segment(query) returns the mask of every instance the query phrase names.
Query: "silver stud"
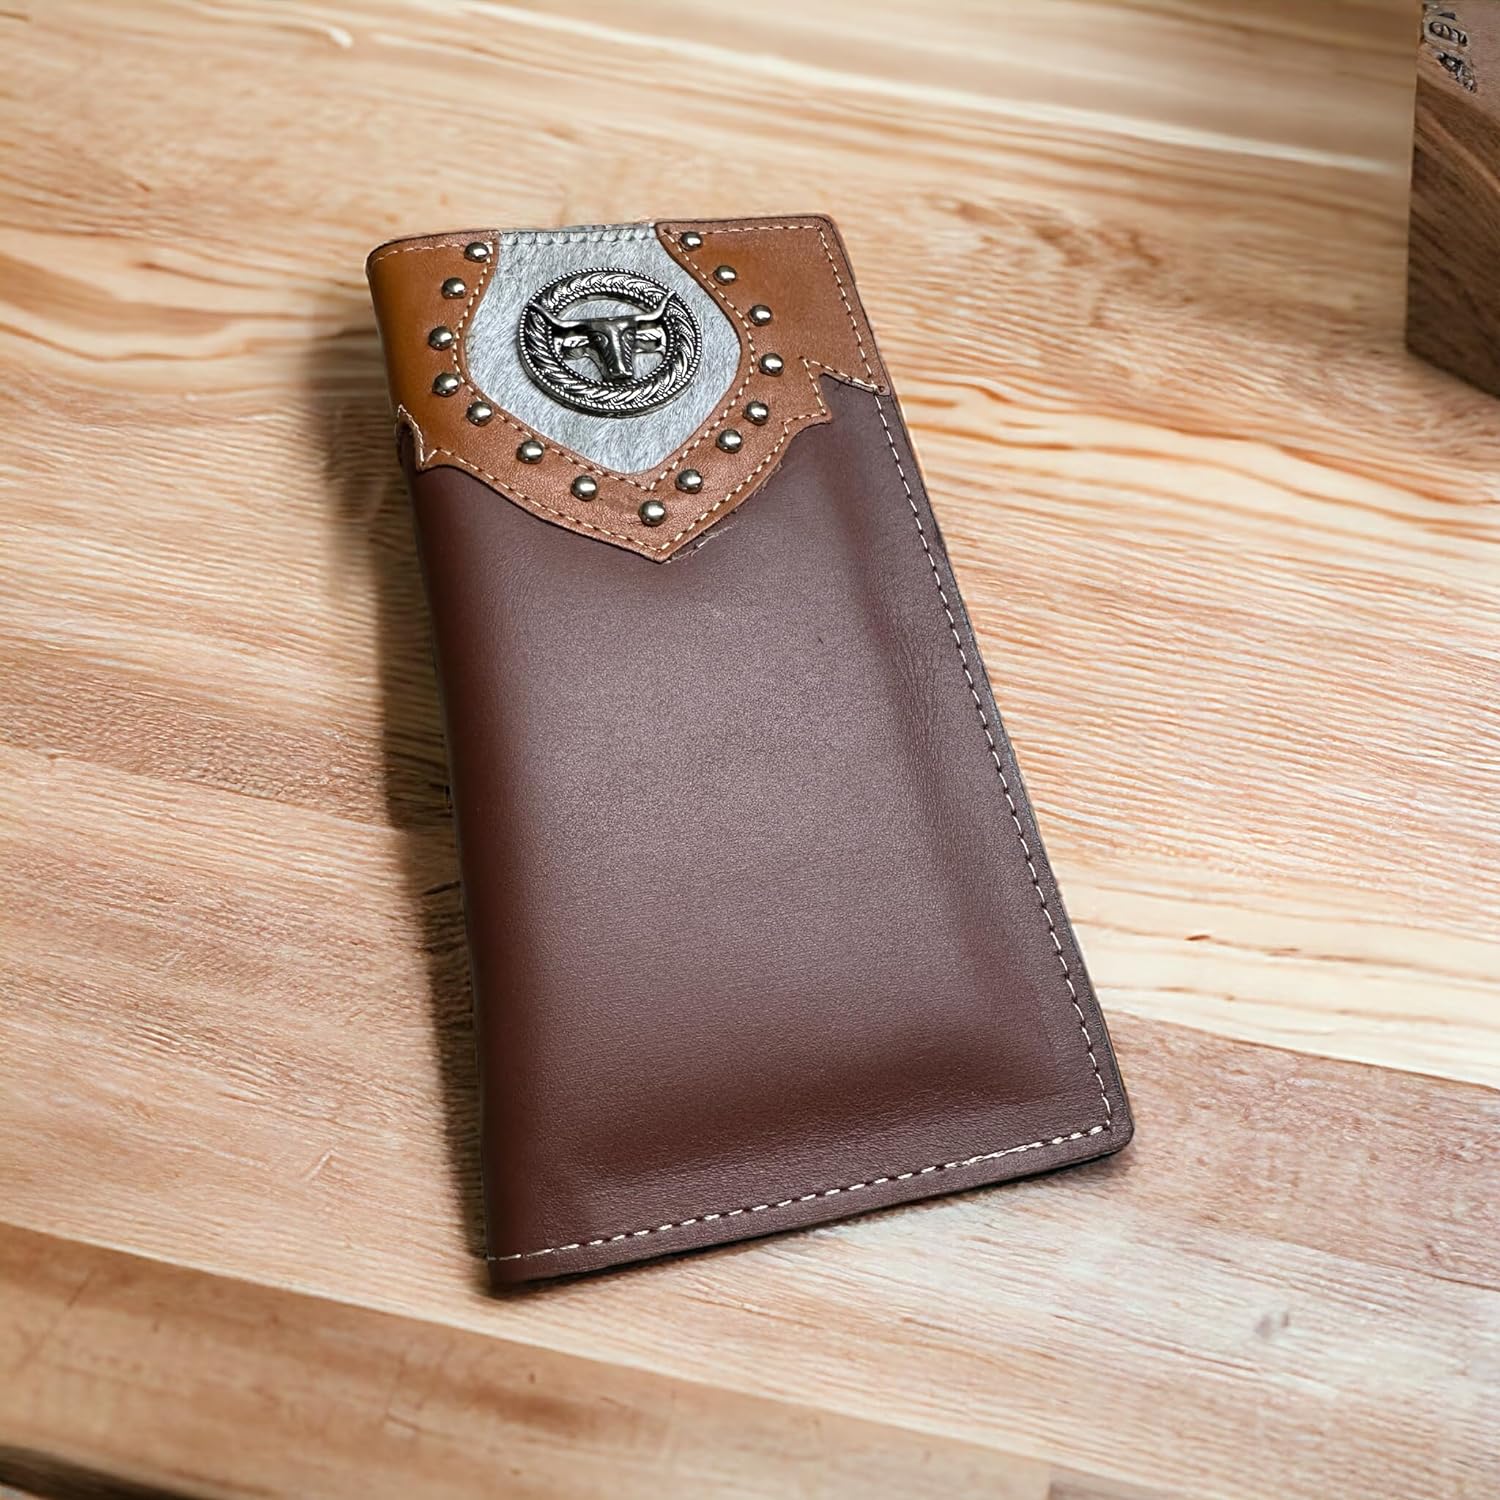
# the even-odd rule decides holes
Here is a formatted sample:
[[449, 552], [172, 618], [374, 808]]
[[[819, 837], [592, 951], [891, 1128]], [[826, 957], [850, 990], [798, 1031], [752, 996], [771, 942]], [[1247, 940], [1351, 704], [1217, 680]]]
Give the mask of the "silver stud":
[[445, 298], [454, 299], [462, 297], [466, 294], [467, 288], [465, 283], [460, 277], [451, 277], [444, 280], [441, 287], [441, 293]]
[[689, 231], [681, 235], [680, 242], [686, 248], [692, 250], [700, 248], [703, 243], [703, 236], [697, 232]]
[[761, 355], [759, 362], [759, 367], [761, 371], [769, 375], [778, 375], [784, 370], [784, 361], [779, 354], [772, 352]]
[[718, 447], [722, 450], [729, 453], [735, 453], [742, 447], [743, 439], [741, 433], [734, 429], [725, 429], [718, 434], [716, 441]]
[[450, 329], [445, 326], [438, 326], [430, 330], [427, 340], [430, 347], [437, 350], [442, 350], [450, 347], [454, 341], [454, 335]]
[[686, 493], [695, 494], [701, 490], [704, 482], [701, 474], [696, 469], [686, 468], [678, 472], [675, 483], [678, 489]]
[[474, 425], [481, 426], [489, 422], [495, 414], [492, 406], [483, 401], [477, 401], [470, 404], [466, 412], [467, 419]]
[[527, 439], [520, 443], [516, 451], [516, 456], [522, 463], [533, 464], [540, 462], [544, 456], [546, 450], [541, 442], [534, 439]]
[[657, 499], [647, 499], [639, 508], [639, 514], [642, 521], [647, 527], [655, 527], [661, 525], [667, 517], [667, 510], [664, 504]]
[[762, 304], [755, 304], [749, 310], [748, 316], [751, 322], [758, 326], [765, 326], [772, 321], [772, 312], [769, 306]]
[[575, 477], [570, 486], [571, 493], [578, 499], [584, 501], [592, 501], [596, 496], [599, 488], [596, 480], [586, 474]]
[[481, 263], [488, 261], [490, 254], [490, 246], [484, 242], [475, 241], [468, 244], [464, 250], [465, 258], [472, 262]]
[[733, 267], [726, 265], [719, 265], [714, 272], [714, 277], [720, 284], [728, 284], [734, 282], [737, 278], [737, 274]]
[[432, 382], [432, 390], [437, 395], [446, 397], [454, 394], [460, 389], [462, 382], [457, 374], [451, 372], [442, 372]]
[[758, 400], [753, 400], [746, 405], [744, 412], [746, 419], [757, 425], [763, 425], [768, 419], [770, 415], [770, 410], [767, 404]]

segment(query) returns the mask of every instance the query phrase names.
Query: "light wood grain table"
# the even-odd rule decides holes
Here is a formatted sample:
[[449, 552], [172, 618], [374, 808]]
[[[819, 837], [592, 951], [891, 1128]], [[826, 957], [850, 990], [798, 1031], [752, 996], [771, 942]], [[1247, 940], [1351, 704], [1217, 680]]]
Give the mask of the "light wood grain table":
[[[1400, 347], [1414, 7], [1405, 0], [653, 3], [2, 3], [0, 49], [0, 1481], [26, 1491], [254, 1495], [1229, 1497], [1441, 1500], [1499, 1494], [1500, 876], [1500, 405], [1413, 361]], [[829, 210], [843, 228], [1116, 1039], [1140, 1131], [1122, 1157], [1055, 1176], [502, 1299], [482, 1290], [469, 997], [425, 621], [361, 260], [384, 237], [451, 227]]]

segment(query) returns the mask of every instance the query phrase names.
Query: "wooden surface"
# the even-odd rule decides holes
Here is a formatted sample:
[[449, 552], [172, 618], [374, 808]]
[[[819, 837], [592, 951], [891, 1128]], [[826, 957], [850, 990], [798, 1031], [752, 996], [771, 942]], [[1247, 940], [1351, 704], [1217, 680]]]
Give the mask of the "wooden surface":
[[[1403, 352], [1402, 302], [1415, 12], [1404, 0], [969, 3], [561, 4], [4, 4], [0, 27], [0, 1407], [0, 1483], [64, 1494], [106, 1480], [181, 1495], [978, 1495], [1031, 1500], [1493, 1496], [1500, 1468], [1493, 1397], [1500, 1377], [1500, 1056], [1499, 405]], [[469, 1000], [425, 624], [360, 261], [379, 239], [433, 228], [828, 209], [844, 231], [1113, 1030], [1140, 1126], [1136, 1144], [1110, 1163], [499, 1300], [481, 1290]]]

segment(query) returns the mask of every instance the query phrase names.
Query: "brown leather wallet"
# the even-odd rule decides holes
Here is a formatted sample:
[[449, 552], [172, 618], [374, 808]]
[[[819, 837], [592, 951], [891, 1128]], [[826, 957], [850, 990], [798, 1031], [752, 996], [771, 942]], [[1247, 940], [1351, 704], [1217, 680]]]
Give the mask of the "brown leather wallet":
[[1099, 1010], [1042, 847], [896, 403], [832, 221], [800, 217], [426, 236], [381, 246], [367, 263], [413, 500], [440, 675], [478, 1020], [488, 1260], [497, 1284], [572, 1273], [796, 1227], [1100, 1156], [1130, 1139], [1130, 1114]]

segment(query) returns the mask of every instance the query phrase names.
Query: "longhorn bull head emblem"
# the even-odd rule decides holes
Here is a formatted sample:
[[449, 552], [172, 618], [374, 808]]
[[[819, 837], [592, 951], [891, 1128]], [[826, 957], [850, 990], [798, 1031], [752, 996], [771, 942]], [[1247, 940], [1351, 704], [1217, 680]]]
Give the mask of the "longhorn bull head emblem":
[[635, 379], [635, 360], [638, 352], [660, 353], [665, 349], [666, 337], [663, 321], [671, 294], [664, 290], [655, 306], [643, 311], [635, 310], [612, 314], [569, 318], [558, 317], [544, 308], [538, 309], [554, 333], [554, 347], [562, 356], [586, 350], [597, 363], [604, 380], [611, 384], [629, 383]]
[[[701, 334], [684, 294], [640, 273], [608, 266], [582, 269], [558, 278], [532, 295], [523, 308], [517, 326], [518, 355], [531, 381], [550, 398], [575, 410], [602, 417], [632, 417], [665, 404], [686, 391], [698, 368]], [[603, 304], [609, 311], [588, 317], [573, 311]]]

